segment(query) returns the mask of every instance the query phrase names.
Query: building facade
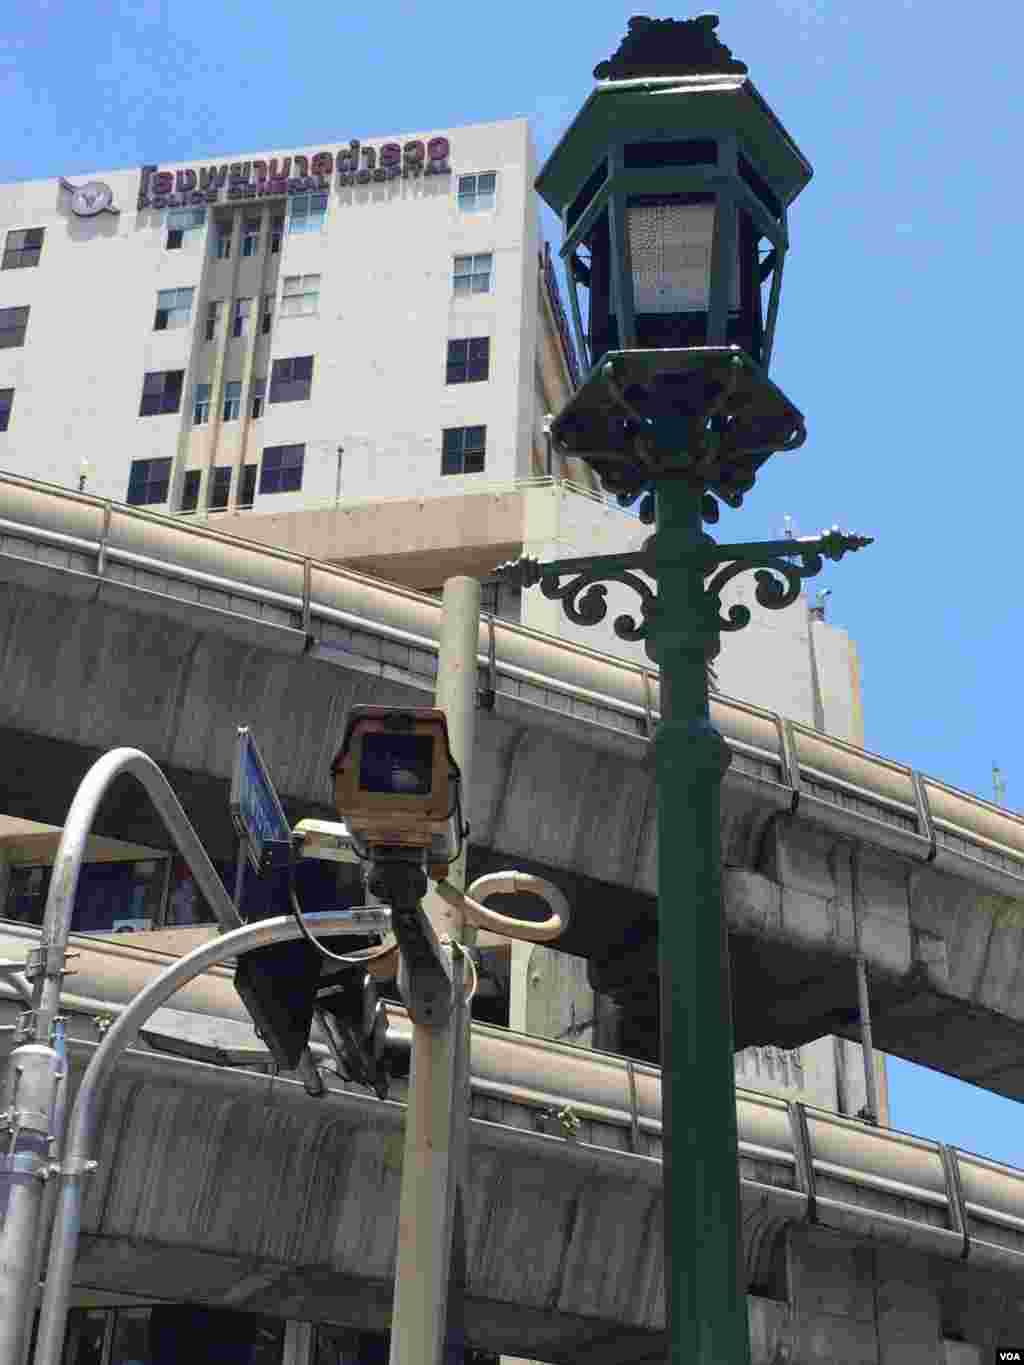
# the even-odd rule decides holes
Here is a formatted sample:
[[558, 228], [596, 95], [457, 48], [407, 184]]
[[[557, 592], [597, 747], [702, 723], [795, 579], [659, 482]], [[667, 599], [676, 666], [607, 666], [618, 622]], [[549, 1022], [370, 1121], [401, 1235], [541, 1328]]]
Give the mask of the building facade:
[[560, 397], [543, 391], [537, 357], [554, 342], [538, 335], [558, 322], [540, 299], [544, 270], [532, 183], [537, 169], [525, 119], [280, 153], [222, 157], [212, 163], [98, 172], [75, 188], [62, 179], [30, 182], [0, 189], [0, 382], [3, 467], [128, 502], [185, 514], [243, 507], [265, 512], [399, 491], [407, 495], [468, 488], [476, 476], [509, 482], [537, 472], [542, 464], [544, 404]]
[[[532, 188], [537, 168], [526, 119], [158, 166], [0, 187], [0, 468], [336, 564], [436, 595], [451, 574], [468, 573], [485, 582], [484, 610], [560, 638], [651, 666], [641, 647], [617, 639], [611, 622], [638, 605], [624, 587], [610, 586], [606, 621], [583, 633], [539, 593], [498, 592], [494, 565], [524, 553], [543, 558], [639, 549], [651, 531], [634, 514], [609, 503], [585, 466], [550, 450], [545, 418], [563, 405], [579, 375]], [[864, 733], [856, 646], [803, 598], [786, 613], [762, 612], [741, 579], [726, 602], [745, 601], [755, 617], [747, 631], [724, 638], [717, 688], [862, 746]], [[218, 1334], [252, 1362], [369, 1360], [385, 1350], [379, 1338], [303, 1323], [111, 1300], [84, 1288], [77, 1299], [66, 1359], [100, 1365], [171, 1357]], [[513, 942], [483, 954], [478, 1018], [536, 1036], [613, 1051], [624, 1047], [619, 1021], [589, 987], [584, 959]], [[109, 935], [202, 924], [211, 918], [180, 860], [161, 850], [127, 846], [90, 859], [76, 909], [75, 932]], [[855, 1115], [865, 1101], [862, 1060], [855, 1044], [826, 1038], [794, 1051], [755, 1047], [737, 1056], [737, 1083]], [[10, 825], [0, 839], [0, 918], [40, 924], [56, 839]], [[228, 885], [232, 865], [216, 864]]]

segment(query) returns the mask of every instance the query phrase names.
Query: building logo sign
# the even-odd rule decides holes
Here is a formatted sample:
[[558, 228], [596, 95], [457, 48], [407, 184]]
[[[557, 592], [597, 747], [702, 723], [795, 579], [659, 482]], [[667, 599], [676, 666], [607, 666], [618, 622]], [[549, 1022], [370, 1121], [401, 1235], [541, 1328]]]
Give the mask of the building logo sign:
[[103, 211], [116, 215], [121, 211], [113, 206], [113, 192], [107, 184], [97, 181], [89, 182], [77, 187], [61, 177], [59, 184], [71, 194], [71, 210], [78, 217], [94, 217]]
[[340, 187], [450, 173], [450, 143], [446, 137], [435, 137], [428, 141], [412, 140], [403, 144], [388, 142], [377, 147], [365, 146], [355, 139], [336, 153], [324, 151], [311, 156], [296, 155], [164, 172], [155, 165], [142, 166], [137, 201], [138, 211], [214, 203], [224, 198], [231, 200], [247, 200], [329, 190], [334, 177]]

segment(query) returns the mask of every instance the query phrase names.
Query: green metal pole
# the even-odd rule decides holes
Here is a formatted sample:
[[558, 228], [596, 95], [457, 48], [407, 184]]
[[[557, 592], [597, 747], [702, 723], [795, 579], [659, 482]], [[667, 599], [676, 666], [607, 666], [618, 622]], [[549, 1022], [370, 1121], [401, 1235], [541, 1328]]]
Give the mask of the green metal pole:
[[658, 599], [653, 645], [660, 666], [662, 717], [655, 744], [658, 787], [658, 873], [666, 1316], [670, 1365], [750, 1365], [750, 1352], [745, 1287], [741, 1277], [739, 1241], [740, 1214], [733, 1042], [727, 942], [721, 894], [720, 782], [728, 765], [728, 748], [709, 722], [705, 643], [714, 636], [717, 612], [704, 593], [704, 574], [695, 554], [705, 542], [701, 518], [702, 488], [679, 477], [658, 482], [656, 553]]

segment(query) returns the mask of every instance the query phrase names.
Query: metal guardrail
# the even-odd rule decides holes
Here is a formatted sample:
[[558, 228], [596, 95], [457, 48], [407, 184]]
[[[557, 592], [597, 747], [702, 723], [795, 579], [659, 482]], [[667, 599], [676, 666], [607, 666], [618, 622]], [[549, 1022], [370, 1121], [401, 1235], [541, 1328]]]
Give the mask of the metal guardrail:
[[[639, 520], [639, 511], [620, 507], [613, 497], [574, 481], [554, 475], [545, 475], [509, 480], [484, 481], [473, 475], [468, 483], [456, 476], [422, 491], [411, 491], [362, 497], [332, 497], [310, 500], [277, 515], [314, 511], [345, 511], [371, 508], [377, 504], [436, 500], [444, 498], [487, 495], [495, 497], [535, 489], [554, 488], [588, 499], [630, 520]], [[250, 515], [262, 516], [274, 514], [271, 508], [250, 503], [228, 508], [197, 510], [177, 514], [189, 524], [227, 530], [229, 534], [244, 534], [244, 530], [228, 529], [227, 523], [240, 516], [242, 528]]]
[[[62, 594], [165, 615], [297, 656], [305, 653], [433, 692], [442, 608], [435, 598], [344, 569], [173, 518], [9, 474], [0, 474], [0, 575]], [[1024, 818], [915, 770], [748, 703], [714, 694], [711, 712], [735, 756], [725, 783], [748, 783], [789, 811], [1014, 898], [1024, 900]], [[575, 724], [592, 740], [641, 757], [660, 714], [657, 671], [497, 618], [484, 618], [479, 663], [483, 690], [527, 710], [539, 723]]]
[[[888, 1240], [980, 1268], [1024, 1273], [1024, 1171], [915, 1135], [877, 1127], [793, 1100], [737, 1087], [740, 1174], [744, 1201], [750, 1216], [773, 1223], [807, 1221], [856, 1235]], [[638, 1158], [633, 1178], [656, 1180], [661, 1150], [660, 1069], [632, 1059], [473, 1023], [471, 1095], [474, 1115], [491, 1128], [518, 1129], [522, 1142], [565, 1142], [567, 1157], [592, 1155], [623, 1163]], [[173, 959], [167, 954], [73, 934], [78, 982], [102, 995], [107, 980], [125, 1004]], [[178, 994], [180, 1008], [216, 1017], [220, 1026], [245, 1017], [228, 971], [214, 967]], [[252, 1071], [223, 1068], [135, 1052], [135, 1066], [149, 1066], [155, 1084], [166, 1071], [168, 1083], [211, 1085], [214, 1073], [226, 1094], [237, 1088], [254, 1093]], [[69, 1017], [69, 1054], [79, 1069], [95, 1045], [72, 1034], [97, 1013], [98, 1000], [62, 991], [62, 1008]], [[37, 941], [39, 930], [0, 923], [0, 947], [6, 955]], [[382, 1104], [373, 1097], [348, 1087], [336, 1099], [366, 1113]], [[412, 1033], [405, 1010], [388, 1004], [392, 1035], [401, 1042]], [[574, 1134], [550, 1122], [549, 1114], [568, 1109], [580, 1123]], [[0, 980], [0, 1011], [21, 1006], [14, 986]], [[287, 1090], [289, 1082], [279, 1079], [274, 1088]], [[537, 1145], [537, 1156], [554, 1151]], [[124, 1007], [111, 999], [112, 1013]]]

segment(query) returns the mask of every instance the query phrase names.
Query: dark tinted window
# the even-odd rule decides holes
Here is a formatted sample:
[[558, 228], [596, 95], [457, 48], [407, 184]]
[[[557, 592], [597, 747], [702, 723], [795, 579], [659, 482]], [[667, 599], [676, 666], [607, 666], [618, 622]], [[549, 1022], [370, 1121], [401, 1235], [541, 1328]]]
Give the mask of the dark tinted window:
[[164, 503], [168, 499], [171, 464], [170, 458], [132, 461], [129, 484], [126, 501], [133, 505], [147, 505]]
[[148, 372], [144, 378], [143, 390], [139, 413], [140, 416], [176, 413], [179, 409], [184, 375], [184, 371]]
[[221, 510], [228, 507], [232, 472], [230, 465], [224, 467], [214, 467], [209, 502], [209, 507], [213, 510]]
[[239, 498], [239, 506], [251, 506], [255, 497], [258, 466], [254, 464], [248, 464], [243, 467]]
[[198, 470], [191, 470], [186, 472], [184, 479], [180, 508], [182, 512], [194, 511], [197, 507], [202, 473]]
[[301, 487], [304, 458], [304, 444], [295, 444], [264, 448], [260, 477], [259, 490], [260, 494], [290, 491], [299, 491]]
[[14, 392], [14, 388], [8, 388], [4, 389], [0, 389], [0, 431], [7, 431], [13, 404]]
[[11, 230], [7, 233], [1, 268], [8, 269], [30, 267], [38, 265], [43, 245], [45, 228]]
[[19, 347], [24, 344], [30, 309], [28, 305], [0, 309], [0, 348], [8, 348]]
[[447, 384], [483, 381], [489, 379], [489, 337], [481, 337], [449, 341], [448, 346], [446, 380]]
[[271, 381], [269, 399], [270, 403], [307, 400], [310, 396], [313, 373], [314, 356], [306, 356], [275, 360], [272, 365]]
[[442, 452], [442, 475], [482, 472], [484, 467], [486, 432], [486, 426], [448, 428], [443, 431]]

